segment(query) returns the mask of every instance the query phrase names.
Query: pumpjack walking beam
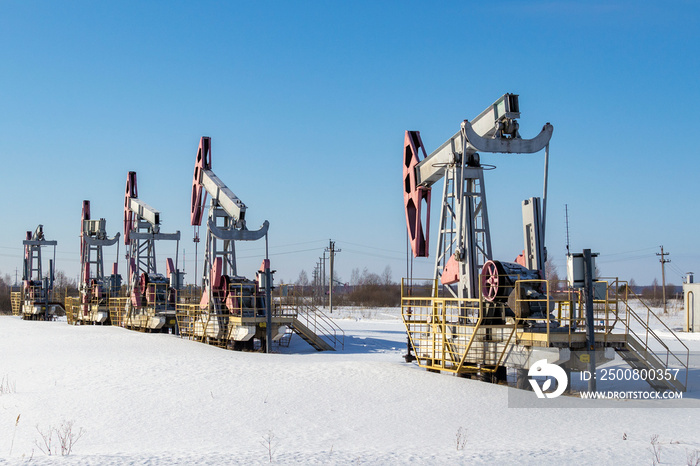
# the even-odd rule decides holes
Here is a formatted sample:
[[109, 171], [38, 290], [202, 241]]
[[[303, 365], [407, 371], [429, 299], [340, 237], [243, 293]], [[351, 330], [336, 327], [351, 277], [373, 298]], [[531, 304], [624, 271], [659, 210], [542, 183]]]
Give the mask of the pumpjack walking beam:
[[471, 121], [464, 119], [458, 132], [427, 156], [419, 131], [406, 131], [404, 146], [404, 200], [408, 232], [414, 257], [428, 257], [430, 205], [430, 194], [432, 185], [444, 178], [434, 278], [439, 280], [457, 298], [479, 298], [479, 274], [485, 263], [492, 259], [490, 232], [483, 173], [485, 168], [491, 168], [481, 164], [478, 152], [499, 153], [534, 153], [548, 147], [553, 131], [552, 125], [547, 123], [533, 140], [520, 138], [518, 119], [520, 115], [518, 96], [513, 94], [505, 94]]
[[136, 171], [130, 171], [127, 176], [124, 211], [124, 242], [129, 248], [129, 275], [141, 272], [158, 274], [155, 249], [155, 240], [173, 240], [179, 242], [181, 232], [171, 233], [160, 233], [160, 212], [138, 198]]

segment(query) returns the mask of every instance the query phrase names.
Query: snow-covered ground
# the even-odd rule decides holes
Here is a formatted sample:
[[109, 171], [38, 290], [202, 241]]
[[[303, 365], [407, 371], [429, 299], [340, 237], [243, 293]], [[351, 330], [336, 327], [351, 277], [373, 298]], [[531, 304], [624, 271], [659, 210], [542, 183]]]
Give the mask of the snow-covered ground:
[[[402, 360], [407, 338], [397, 309], [340, 309], [333, 314], [346, 333], [344, 351], [318, 353], [297, 337], [277, 354], [233, 352], [163, 334], [145, 334], [114, 327], [70, 326], [63, 322], [34, 322], [0, 316], [0, 464], [230, 464], [255, 463], [334, 464], [460, 464], [479, 463], [502, 464], [652, 464], [652, 438], [657, 435], [661, 464], [687, 464], [692, 455], [700, 455], [700, 402], [700, 339], [693, 334], [680, 336], [691, 351], [690, 388], [682, 400], [629, 401], [605, 402], [564, 397], [564, 408], [509, 408], [509, 387], [427, 372]], [[54, 434], [54, 456], [46, 456], [45, 433], [71, 421], [74, 435], [83, 430], [69, 457], [62, 457]], [[681, 317], [671, 316], [671, 327], [680, 327]]]

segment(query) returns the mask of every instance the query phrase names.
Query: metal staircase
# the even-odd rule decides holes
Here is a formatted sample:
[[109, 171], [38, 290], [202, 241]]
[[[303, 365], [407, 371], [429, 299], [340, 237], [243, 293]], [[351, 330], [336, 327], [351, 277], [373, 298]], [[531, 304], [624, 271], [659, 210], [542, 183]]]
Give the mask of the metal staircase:
[[335, 348], [332, 346], [317, 334], [303, 324], [296, 318], [294, 318], [291, 325], [292, 331], [301, 337], [301, 338], [318, 351], [335, 351]]
[[[687, 384], [689, 360], [689, 349], [667, 325], [632, 291], [627, 292], [646, 308], [646, 320], [629, 306], [627, 296], [620, 302], [624, 304], [625, 318], [621, 320], [625, 328], [626, 341], [624, 345], [616, 350], [623, 360], [636, 370], [655, 374], [654, 377], [644, 378], [654, 390], [660, 391], [670, 390], [684, 392], [687, 388]], [[672, 342], [683, 349], [674, 351], [650, 328], [650, 322], [664, 329], [673, 337]], [[642, 329], [641, 335], [634, 330], [634, 324]], [[675, 376], [679, 374], [685, 374], [682, 381]]]
[[[292, 336], [296, 334], [318, 351], [333, 351], [344, 347], [345, 332], [329, 317], [316, 307], [305, 302], [303, 297], [286, 296], [274, 298], [270, 317], [275, 337], [272, 341], [282, 347], [288, 347]], [[199, 303], [178, 303], [176, 307], [176, 317], [180, 333], [182, 337], [226, 348], [237, 341], [249, 341], [247, 340], [238, 340], [233, 333], [241, 326], [250, 326], [260, 322], [265, 323], [265, 316], [252, 313], [248, 316], [233, 315], [227, 311], [221, 314], [211, 313], [201, 309]], [[129, 317], [117, 316], [116, 309], [112, 309], [112, 322], [121, 322], [125, 326], [129, 326]], [[118, 308], [122, 313], [127, 301], [123, 301]], [[279, 335], [277, 331], [283, 331], [284, 335]]]
[[289, 303], [280, 303], [282, 316], [291, 317], [291, 321], [288, 325], [290, 331], [299, 336], [310, 345], [318, 351], [334, 351], [340, 348], [344, 348], [344, 341], [345, 333], [334, 321], [319, 309], [313, 305], [306, 303], [302, 298]]
[[653, 378], [649, 377], [645, 379], [653, 389], [659, 392], [669, 390], [681, 392], [685, 391], [686, 387], [681, 381], [676, 379], [673, 372], [667, 372], [668, 366], [656, 357], [653, 352], [645, 350], [643, 344], [638, 341], [633, 337], [628, 335], [625, 347], [617, 350], [617, 352], [622, 358], [626, 362], [634, 369], [640, 371], [646, 371], [647, 374], [656, 374]]

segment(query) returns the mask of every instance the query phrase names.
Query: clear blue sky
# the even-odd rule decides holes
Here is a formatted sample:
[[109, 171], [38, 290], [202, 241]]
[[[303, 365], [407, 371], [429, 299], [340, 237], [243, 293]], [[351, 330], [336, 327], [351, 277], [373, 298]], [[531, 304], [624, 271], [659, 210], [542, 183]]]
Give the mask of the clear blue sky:
[[[646, 284], [661, 276], [657, 253], [661, 244], [670, 254], [666, 281], [680, 285], [683, 272], [700, 272], [698, 185], [700, 5], [691, 1], [365, 2], [103, 1], [0, 1], [0, 155], [3, 165], [0, 273], [13, 275], [20, 268], [24, 233], [42, 223], [48, 238], [58, 240], [57, 267], [72, 277], [78, 276], [81, 200], [91, 200], [93, 218], [105, 217], [110, 235], [122, 230], [123, 196], [127, 171], [137, 170], [139, 197], [162, 212], [163, 232], [181, 231], [188, 283], [194, 280], [194, 249], [189, 218], [191, 180], [198, 141], [203, 134], [212, 137], [214, 171], [248, 206], [247, 218], [250, 229], [270, 220], [270, 253], [277, 280], [294, 281], [303, 268], [309, 275], [331, 238], [341, 250], [335, 263], [342, 279], [349, 280], [353, 267], [380, 273], [390, 264], [395, 280], [406, 274], [406, 240], [400, 167], [404, 130], [420, 130], [429, 153], [506, 91], [520, 95], [522, 137], [533, 137], [545, 122], [552, 122], [547, 247], [563, 275], [565, 271], [565, 204], [569, 205], [571, 250], [592, 249], [598, 253], [601, 273]], [[542, 192], [543, 154], [524, 156], [487, 155], [482, 159], [499, 167], [485, 175], [495, 257], [511, 262], [523, 247], [519, 201]], [[239, 246], [239, 272], [252, 277], [264, 254], [263, 242]], [[432, 257], [415, 266], [415, 275], [431, 275]], [[433, 226], [437, 225], [440, 187], [433, 195]], [[175, 248], [160, 245], [160, 268]]]

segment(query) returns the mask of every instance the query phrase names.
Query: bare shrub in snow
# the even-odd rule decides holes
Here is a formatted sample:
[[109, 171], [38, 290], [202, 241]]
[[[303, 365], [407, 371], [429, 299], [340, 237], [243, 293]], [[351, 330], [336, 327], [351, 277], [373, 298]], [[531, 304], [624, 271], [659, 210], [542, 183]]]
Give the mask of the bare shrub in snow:
[[41, 441], [35, 439], [35, 444], [43, 454], [50, 456], [57, 452], [53, 442], [54, 440], [54, 434], [57, 438], [62, 456], [68, 456], [72, 451], [74, 446], [84, 433], [82, 427], [76, 431], [74, 427], [74, 421], [63, 421], [58, 428], [51, 426], [44, 430], [36, 426], [36, 428], [40, 435]]
[[82, 428], [81, 428], [76, 431], [74, 428], [74, 421], [63, 421], [60, 427], [55, 430], [56, 434], [58, 437], [62, 456], [68, 456], [72, 451], [73, 447], [82, 436], [84, 432]]
[[688, 466], [699, 466], [700, 464], [700, 450], [695, 450], [691, 452], [686, 451], [687, 463]]
[[461, 451], [464, 450], [467, 440], [467, 429], [463, 428], [464, 427], [459, 427], [456, 433], [455, 437], [456, 447], [457, 451]]
[[35, 444], [40, 451], [46, 455], [51, 456], [53, 453], [52, 447], [53, 431], [53, 427], [49, 427], [45, 430], [40, 429], [37, 424], [36, 429], [39, 434], [41, 438], [41, 443], [38, 439], [35, 440]]
[[650, 450], [652, 453], [652, 461], [654, 465], [660, 464], [661, 458], [661, 446], [658, 441], [659, 435], [655, 434], [651, 436], [650, 441], [651, 445]]
[[0, 383], [0, 395], [16, 393], [16, 383], [14, 382], [10, 382], [9, 377], [8, 375], [4, 375], [1, 380]]
[[362, 317], [366, 319], [371, 319], [375, 317], [376, 312], [370, 309], [363, 309], [361, 312]]
[[274, 433], [270, 430], [267, 434], [263, 436], [263, 440], [260, 442], [262, 446], [266, 448], [268, 456], [269, 462], [272, 463], [273, 457], [276, 450], [276, 444], [275, 437]]

